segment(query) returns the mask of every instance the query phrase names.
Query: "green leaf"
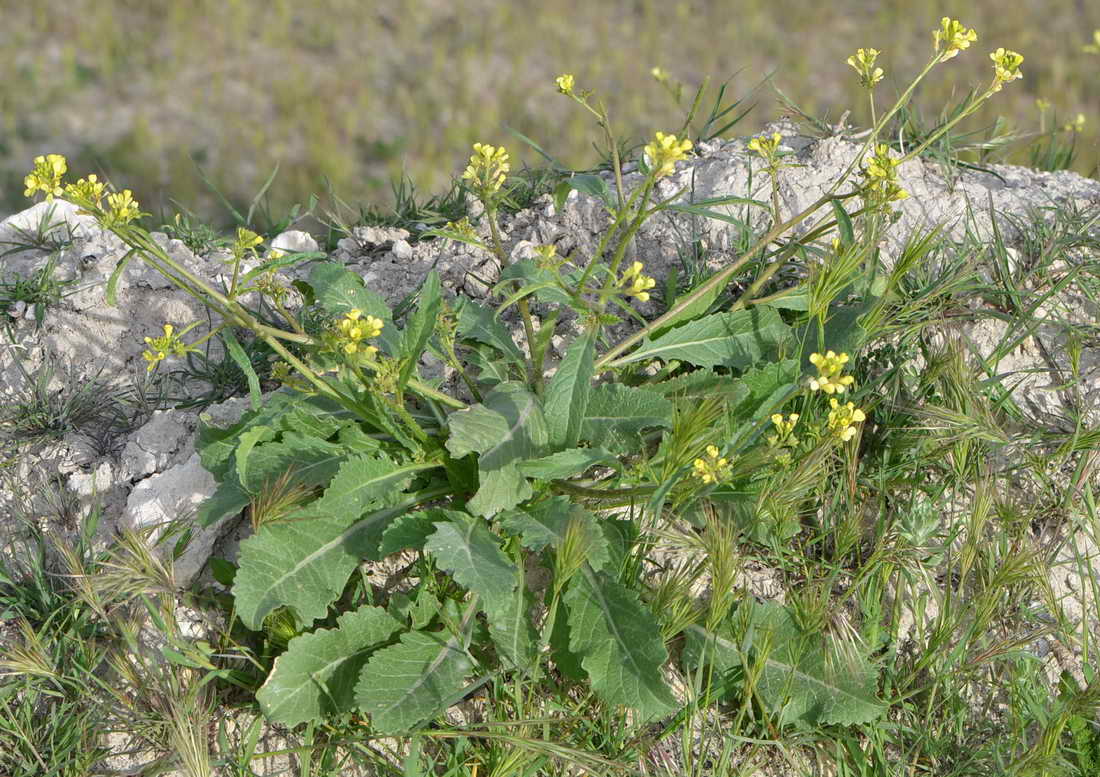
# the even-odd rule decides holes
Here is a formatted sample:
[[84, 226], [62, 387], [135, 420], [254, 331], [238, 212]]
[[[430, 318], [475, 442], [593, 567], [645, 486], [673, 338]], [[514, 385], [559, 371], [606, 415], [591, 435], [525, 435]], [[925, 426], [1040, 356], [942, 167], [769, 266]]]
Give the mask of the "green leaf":
[[226, 327], [220, 331], [220, 336], [226, 346], [228, 352], [233, 361], [244, 374], [248, 383], [251, 406], [254, 411], [262, 406], [262, 400], [260, 382], [250, 359], [238, 341], [231, 327]]
[[531, 613], [535, 610], [532, 598], [524, 583], [523, 571], [517, 566], [514, 571], [515, 577], [515, 586], [505, 599], [489, 613], [489, 634], [501, 657], [518, 669], [525, 669], [533, 665], [535, 661], [536, 636], [531, 621]]
[[457, 331], [462, 337], [486, 344], [494, 348], [514, 363], [523, 366], [524, 356], [503, 324], [496, 318], [492, 309], [483, 306], [463, 296], [458, 304], [457, 317]]
[[709, 370], [696, 370], [661, 382], [647, 385], [646, 388], [667, 398], [679, 401], [697, 401], [720, 396], [730, 403], [736, 403], [742, 401], [748, 393], [746, 387], [736, 380], [726, 375], [717, 374]]
[[249, 482], [247, 465], [249, 456], [256, 446], [274, 440], [276, 436], [276, 430], [270, 426], [262, 424], [258, 424], [249, 427], [239, 434], [234, 458], [238, 480], [242, 483]]
[[746, 310], [715, 314], [692, 321], [651, 340], [646, 340], [633, 352], [612, 362], [612, 367], [649, 359], [678, 360], [705, 367], [722, 366], [745, 369], [776, 350], [789, 336], [789, 329], [772, 307], [758, 305]]
[[451, 511], [437, 509], [412, 512], [401, 516], [388, 525], [383, 533], [378, 555], [383, 558], [393, 553], [408, 549], [421, 550], [428, 537], [434, 532], [436, 523], [446, 520]]
[[465, 676], [471, 671], [472, 664], [462, 647], [462, 640], [456, 636], [415, 631], [402, 634], [399, 644], [379, 650], [372, 656], [361, 674], [355, 693], [359, 707], [371, 715], [373, 728], [383, 734], [396, 734], [410, 730], [418, 724], [443, 712], [448, 700], [463, 689]]
[[109, 307], [117, 307], [117, 289], [118, 283], [125, 268], [135, 255], [137, 251], [137, 248], [132, 248], [118, 261], [110, 276], [106, 285], [105, 299]]
[[563, 479], [583, 472], [596, 465], [609, 466], [618, 469], [619, 461], [607, 451], [597, 448], [572, 448], [544, 457], [523, 462], [518, 465], [520, 471], [526, 476], [540, 480]]
[[673, 411], [672, 403], [654, 391], [613, 383], [595, 387], [591, 393], [587, 413], [582, 426], [582, 438], [592, 443], [593, 447], [601, 447], [615, 454], [630, 454], [640, 446], [640, 432], [644, 429], [657, 427], [670, 428]]
[[325, 485], [332, 478], [344, 459], [345, 452], [342, 447], [316, 438], [285, 434], [281, 441], [261, 443], [250, 450], [245, 471], [247, 478], [240, 481], [245, 490], [252, 494], [259, 494], [286, 473], [291, 472], [290, 482], [307, 486]]
[[362, 559], [376, 556], [383, 532], [393, 518], [406, 509], [377, 509], [364, 516], [364, 511], [371, 507], [377, 508], [405, 489], [420, 465], [397, 467], [388, 459], [359, 456], [345, 461], [321, 498], [278, 522], [264, 526], [259, 532], [241, 543], [239, 569], [233, 590], [238, 615], [248, 628], [259, 629], [268, 613], [280, 606], [292, 606], [303, 623], [308, 624], [325, 615], [329, 604], [338, 597], [351, 573]]
[[516, 582], [516, 566], [501, 550], [498, 539], [487, 529], [483, 521], [465, 514], [451, 511], [447, 521], [436, 524], [436, 530], [425, 543], [424, 552], [431, 555], [437, 565], [451, 573], [458, 583], [481, 597], [483, 607], [490, 613], [503, 607]]
[[642, 604], [637, 594], [603, 573], [583, 568], [571, 581], [564, 598], [569, 614], [570, 649], [581, 656], [581, 662], [597, 694], [608, 703], [635, 708], [645, 720], [673, 713], [678, 705], [662, 678], [662, 668], [668, 657], [656, 619]]
[[200, 526], [210, 526], [227, 516], [234, 515], [241, 512], [250, 502], [250, 494], [243, 489], [234, 471], [228, 474], [218, 485], [214, 493], [200, 505], [196, 512], [196, 519]]
[[340, 616], [334, 629], [321, 629], [292, 638], [285, 652], [276, 659], [271, 674], [256, 695], [264, 714], [270, 721], [292, 727], [300, 723], [316, 721], [352, 711], [355, 707], [354, 687], [360, 672], [367, 661], [371, 650], [387, 640], [402, 626], [381, 608], [365, 606]]
[[561, 210], [570, 191], [574, 190], [599, 199], [610, 208], [613, 207], [613, 195], [607, 182], [600, 176], [588, 174], [575, 174], [560, 182], [555, 189], [555, 205], [557, 210]]
[[[800, 375], [799, 364], [795, 359], [773, 362], [748, 371], [733, 383], [743, 389], [742, 398], [734, 405], [733, 416], [734, 420], [757, 420], [774, 412], [797, 388]], [[742, 423], [734, 426], [744, 426]]]
[[417, 312], [408, 319], [402, 338], [401, 355], [403, 360], [398, 379], [399, 386], [403, 388], [414, 373], [416, 365], [434, 331], [441, 303], [440, 283], [439, 274], [433, 270], [428, 275], [420, 289]]
[[360, 310], [364, 316], [371, 315], [382, 320], [384, 325], [379, 339], [385, 351], [392, 355], [400, 352], [400, 336], [394, 325], [391, 311], [383, 298], [377, 293], [366, 288], [362, 277], [339, 264], [326, 262], [314, 264], [310, 272], [309, 283], [314, 291], [317, 303], [331, 316], [342, 316], [354, 308]]
[[831, 200], [830, 203], [836, 216], [842, 247], [850, 246], [854, 241], [854, 232], [852, 223], [848, 214], [841, 204], [836, 200]]
[[764, 660], [764, 668], [756, 683], [757, 695], [782, 724], [821, 725], [854, 725], [870, 723], [883, 715], [886, 708], [875, 696], [876, 670], [863, 656], [828, 656], [825, 641], [821, 634], [804, 632], [786, 607], [770, 602], [762, 605], [745, 604], [752, 608], [749, 631], [745, 634], [736, 634], [735, 623], [745, 620], [744, 615], [736, 613], [720, 624], [717, 633], [711, 633], [696, 624], [687, 629], [684, 656], [689, 666], [711, 665], [719, 675], [731, 676], [744, 669], [741, 656], [748, 652], [753, 663]]
[[445, 447], [457, 458], [473, 452], [479, 453], [478, 461], [480, 488], [468, 504], [471, 511], [478, 515], [490, 517], [500, 511], [514, 506], [532, 495], [531, 486], [517, 468], [518, 462], [540, 456], [547, 442], [546, 425], [536, 397], [519, 384], [505, 382], [486, 397], [483, 403], [451, 414], [448, 419], [450, 434]]
[[565, 540], [570, 523], [579, 523], [582, 534], [587, 564], [596, 569], [602, 569], [610, 559], [607, 541], [595, 516], [583, 507], [562, 496], [556, 496], [538, 503], [525, 510], [512, 511], [501, 518], [501, 527], [510, 534], [519, 536], [522, 544], [530, 550], [537, 553], [548, 547], [560, 549]]
[[590, 394], [594, 369], [596, 334], [595, 330], [589, 330], [573, 342], [546, 389], [544, 405], [551, 447], [556, 449], [571, 448], [577, 445]]

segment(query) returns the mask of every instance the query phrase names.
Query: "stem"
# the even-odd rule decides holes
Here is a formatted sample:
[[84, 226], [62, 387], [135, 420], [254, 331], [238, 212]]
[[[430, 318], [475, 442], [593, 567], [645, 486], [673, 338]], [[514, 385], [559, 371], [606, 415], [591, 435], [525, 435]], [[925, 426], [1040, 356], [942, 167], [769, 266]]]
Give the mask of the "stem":
[[595, 364], [597, 374], [606, 367], [619, 355], [646, 337], [648, 333], [675, 320], [693, 305], [697, 300], [716, 288], [725, 285], [733, 274], [751, 259], [762, 248], [800, 223], [829, 202], [841, 198], [828, 192], [798, 214], [786, 222], [776, 225], [736, 260], [731, 264], [717, 273], [690, 293], [679, 300], [664, 314], [637, 332], [627, 337], [598, 359]]
[[[528, 346], [528, 358], [527, 362], [529, 383], [538, 395], [542, 394], [542, 375], [537, 369], [534, 362], [534, 354], [535, 332], [527, 298], [523, 297], [517, 301], [517, 307], [520, 311]], [[509, 266], [508, 259], [504, 251], [496, 221], [495, 208], [487, 208], [486, 214], [488, 218], [494, 249], [501, 264], [502, 271]], [[520, 283], [517, 279], [514, 286], [519, 287]]]

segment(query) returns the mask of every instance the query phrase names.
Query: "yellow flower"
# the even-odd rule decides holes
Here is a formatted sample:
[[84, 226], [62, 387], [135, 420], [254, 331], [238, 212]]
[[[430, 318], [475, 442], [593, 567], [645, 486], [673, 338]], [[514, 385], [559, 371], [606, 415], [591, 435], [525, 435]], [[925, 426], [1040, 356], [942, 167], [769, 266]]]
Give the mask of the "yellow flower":
[[534, 247], [535, 259], [536, 265], [541, 269], [551, 270], [560, 268], [567, 258], [558, 255], [556, 245], [552, 244], [543, 244]]
[[770, 138], [763, 136], [752, 138], [747, 145], [748, 149], [756, 152], [766, 159], [770, 164], [774, 163], [779, 145], [782, 140], [782, 135], [778, 132], [774, 132]]
[[37, 156], [34, 160], [34, 170], [24, 178], [25, 191], [23, 196], [32, 197], [39, 190], [45, 192], [47, 202], [65, 193], [60, 181], [67, 171], [67, 162], [64, 156], [57, 154], [49, 154], [44, 156]]
[[641, 262], [635, 261], [623, 274], [619, 281], [618, 285], [625, 295], [637, 297], [641, 301], [648, 301], [650, 297], [649, 290], [655, 287], [656, 279], [641, 274], [644, 266]]
[[139, 209], [139, 203], [133, 199], [131, 190], [126, 189], [121, 192], [112, 193], [107, 196], [108, 211], [101, 219], [101, 225], [106, 229], [130, 223], [142, 215]]
[[144, 359], [148, 362], [147, 371], [152, 372], [159, 362], [170, 356], [184, 356], [190, 348], [181, 340], [181, 334], [175, 332], [173, 325], [165, 324], [163, 328], [163, 336], [155, 338], [145, 337], [144, 342], [149, 346], [143, 353]]
[[688, 139], [678, 140], [675, 135], [667, 134], [657, 131], [655, 135], [655, 140], [644, 147], [645, 161], [653, 172], [654, 178], [662, 178], [674, 172], [676, 162], [687, 158], [687, 152], [691, 150], [694, 144]]
[[836, 399], [830, 399], [831, 410], [828, 417], [828, 428], [835, 433], [841, 441], [846, 442], [852, 439], [857, 431], [855, 424], [861, 423], [867, 419], [862, 410], [855, 407], [853, 402], [849, 402], [841, 406]]
[[74, 184], [65, 184], [64, 193], [66, 197], [78, 201], [78, 204], [91, 204], [99, 208], [105, 189], [105, 185], [97, 179], [96, 174], [91, 174], [86, 178], [81, 178]]
[[1024, 60], [1023, 56], [1016, 52], [1002, 48], [997, 49], [989, 55], [994, 64], [995, 75], [992, 90], [999, 91], [1005, 83], [1021, 78], [1020, 66]]
[[555, 79], [558, 90], [561, 94], [568, 95], [572, 95], [574, 90], [574, 76], [571, 74], [562, 74]]
[[485, 198], [499, 191], [503, 184], [510, 169], [509, 156], [503, 146], [498, 148], [488, 144], [474, 143], [473, 148], [474, 152], [471, 156], [467, 167], [462, 175], [462, 179], [470, 181], [481, 197]]
[[363, 345], [361, 341], [379, 336], [384, 326], [383, 321], [371, 315], [362, 318], [362, 311], [358, 309], [351, 309], [337, 324], [336, 328], [338, 345], [345, 353], [350, 354], [362, 353], [371, 358], [378, 350], [375, 346]]
[[884, 74], [882, 69], [875, 66], [875, 62], [880, 52], [873, 48], [865, 49], [859, 48], [855, 55], [848, 58], [847, 63], [856, 70], [859, 75], [861, 83], [866, 89], [871, 89], [882, 79]]
[[1093, 31], [1093, 43], [1084, 45], [1082, 49], [1085, 53], [1100, 54], [1100, 29], [1098, 29]]
[[789, 414], [785, 420], [783, 415], [778, 413], [771, 416], [770, 420], [776, 429], [776, 433], [768, 436], [767, 439], [770, 445], [774, 447], [781, 445], [794, 445], [798, 443], [798, 439], [793, 434], [794, 428], [800, 418], [800, 414]]
[[232, 249], [234, 256], [239, 257], [243, 256], [245, 252], [261, 244], [263, 239], [260, 235], [248, 229], [238, 227], [236, 235], [236, 240]]
[[939, 29], [933, 31], [934, 51], [938, 53], [943, 49], [938, 61], [944, 62], [956, 56], [960, 50], [965, 50], [973, 42], [977, 40], [976, 30], [967, 29], [959, 22], [943, 16]]
[[707, 445], [705, 458], [696, 458], [693, 463], [694, 470], [693, 475], [705, 484], [716, 483], [727, 478], [731, 470], [731, 465], [728, 459], [724, 457], [720, 457], [718, 448], [713, 445]]
[[659, 83], [666, 83], [670, 77], [666, 71], [656, 65], [650, 72], [652, 77]]
[[865, 166], [862, 174], [865, 178], [867, 187], [873, 195], [884, 202], [889, 202], [908, 198], [908, 193], [897, 182], [897, 168], [900, 162], [891, 156], [889, 147], [884, 144], [879, 144], [872, 155], [865, 160]]
[[459, 236], [468, 240], [477, 240], [478, 236], [468, 217], [464, 217], [456, 221], [448, 222], [444, 227], [445, 231], [451, 232]]
[[840, 375], [849, 360], [849, 355], [845, 353], [837, 354], [830, 349], [824, 356], [818, 353], [811, 354], [809, 360], [818, 370], [818, 376], [810, 381], [811, 392], [820, 390], [827, 394], [844, 393], [854, 382], [854, 377]]
[[1086, 119], [1083, 113], [1078, 113], [1076, 117], [1073, 121], [1068, 123], [1063, 126], [1063, 131], [1072, 132], [1082, 132], [1086, 123]]
[[1047, 100], [1042, 98], [1038, 98], [1035, 100], [1035, 104], [1040, 113], [1044, 113], [1050, 109], [1051, 103]]

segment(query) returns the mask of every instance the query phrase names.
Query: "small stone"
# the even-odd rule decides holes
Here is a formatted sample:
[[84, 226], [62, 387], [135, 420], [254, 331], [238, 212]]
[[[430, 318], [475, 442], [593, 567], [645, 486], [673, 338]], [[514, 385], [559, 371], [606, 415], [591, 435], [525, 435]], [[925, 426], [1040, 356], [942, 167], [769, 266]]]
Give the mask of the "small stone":
[[413, 256], [413, 250], [410, 244], [405, 239], [399, 239], [394, 242], [391, 251], [395, 259], [404, 262], [411, 260]]
[[281, 251], [285, 253], [302, 253], [315, 252], [319, 250], [319, 246], [316, 240], [307, 232], [299, 230], [289, 230], [281, 233], [271, 242], [270, 249]]

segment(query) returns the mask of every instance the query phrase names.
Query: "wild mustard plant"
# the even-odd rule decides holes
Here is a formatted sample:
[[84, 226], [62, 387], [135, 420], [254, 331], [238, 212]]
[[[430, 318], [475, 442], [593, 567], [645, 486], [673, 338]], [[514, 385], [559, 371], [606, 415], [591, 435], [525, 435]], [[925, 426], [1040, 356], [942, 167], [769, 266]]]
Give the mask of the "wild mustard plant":
[[148, 347], [143, 354], [143, 358], [148, 362], [147, 371], [152, 372], [160, 362], [169, 357], [182, 357], [190, 351], [195, 350], [196, 346], [190, 346], [183, 342], [182, 337], [197, 324], [193, 324], [181, 331], [177, 332], [172, 324], [165, 324], [163, 328], [163, 335], [155, 338], [145, 337], [144, 341]]
[[[509, 189], [510, 157], [503, 147], [476, 143], [460, 181], [483, 206], [484, 243], [468, 220], [450, 223], [435, 234], [476, 244], [496, 257], [502, 270], [490, 303], [446, 298], [434, 272], [403, 311], [394, 312], [349, 269], [321, 262], [299, 287], [323, 325], [304, 327], [283, 308], [280, 326], [264, 323], [240, 301], [251, 290], [281, 305], [280, 261], [245, 272], [241, 262], [257, 253], [261, 236], [242, 227], [230, 251], [235, 269], [230, 289], [216, 289], [171, 260], [139, 225], [137, 207], [84, 185], [65, 195], [102, 217], [141, 257], [222, 315], [224, 331], [251, 330], [283, 358], [272, 372], [286, 387], [229, 429], [204, 429], [201, 453], [220, 485], [199, 516], [209, 523], [247, 507], [260, 514], [234, 576], [234, 610], [244, 627], [263, 634], [274, 618], [293, 624], [271, 651], [281, 655], [256, 697], [268, 718], [291, 726], [341, 714], [369, 715], [373, 734], [417, 731], [469, 691], [468, 678], [555, 684], [543, 662], [569, 662], [608, 711], [631, 706], [640, 720], [667, 718], [683, 706], [663, 680], [671, 638], [684, 642], [683, 663], [691, 671], [721, 668], [751, 718], [760, 706], [767, 723], [842, 726], [881, 718], [875, 666], [856, 650], [857, 672], [838, 673], [794, 652], [820, 645], [792, 610], [776, 603], [756, 608], [725, 591], [698, 608], [681, 596], [675, 617], [659, 617], [637, 571], [659, 533], [674, 521], [717, 526], [761, 547], [820, 540], [806, 516], [829, 516], [843, 490], [863, 488], [863, 476], [851, 465], [865, 410], [836, 398], [855, 391], [854, 376], [845, 374], [869, 316], [851, 316], [850, 332], [836, 332], [843, 314], [879, 305], [895, 277], [879, 284], [876, 253], [887, 205], [904, 197], [896, 169], [919, 148], [897, 155], [876, 137], [930, 69], [967, 49], [977, 34], [946, 18], [934, 35], [934, 57], [874, 129], [841, 181], [811, 206], [783, 221], [773, 202], [773, 223], [737, 259], [696, 287], [662, 301], [638, 254], [636, 238], [647, 219], [685, 205], [661, 183], [694, 148], [684, 133], [655, 133], [627, 190], [608, 112], [592, 91], [579, 91], [572, 73], [557, 77], [555, 88], [593, 114], [606, 138], [615, 190], [599, 175], [574, 173], [554, 191], [560, 204], [574, 190], [596, 198], [610, 224], [590, 254], [537, 245], [532, 258], [514, 261], [502, 243], [498, 214]], [[835, 233], [829, 272], [783, 291], [810, 304], [781, 308], [766, 288], [802, 249], [816, 250]], [[369, 563], [406, 551], [414, 557], [409, 594], [399, 596], [353, 583]], [[470, 401], [420, 379], [421, 359], [430, 352], [455, 371]], [[661, 316], [616, 341], [617, 311], [636, 317], [632, 300], [667, 305]], [[973, 105], [1019, 77], [1020, 55], [998, 49], [993, 83]], [[560, 319], [580, 322], [548, 380], [545, 362]], [[169, 327], [148, 342], [151, 366], [187, 346]], [[549, 607], [537, 607], [524, 571], [533, 561], [549, 572]], [[861, 49], [851, 63], [869, 91], [882, 77], [874, 49]], [[776, 186], [780, 136], [754, 140]], [[734, 588], [733, 549], [725, 549], [726, 562], [712, 565], [716, 584]], [[34, 191], [56, 192], [52, 166], [34, 179]], [[522, 337], [502, 323], [514, 306], [524, 322]], [[815, 327], [814, 377], [802, 374]], [[784, 665], [798, 666], [806, 677], [774, 674]], [[354, 675], [333, 672], [355, 654]], [[763, 646], [739, 638], [757, 628]], [[824, 580], [804, 600], [833, 590]]]

